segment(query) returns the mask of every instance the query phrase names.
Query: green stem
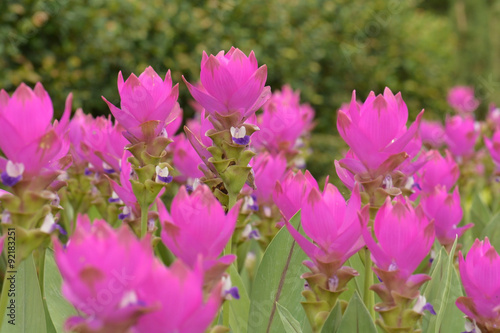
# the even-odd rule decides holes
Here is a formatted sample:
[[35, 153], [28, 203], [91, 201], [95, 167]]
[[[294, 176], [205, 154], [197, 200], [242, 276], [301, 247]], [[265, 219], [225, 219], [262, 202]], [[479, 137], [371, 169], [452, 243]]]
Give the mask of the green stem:
[[374, 279], [372, 269], [371, 270], [372, 265], [372, 261], [370, 256], [370, 252], [366, 246], [364, 250], [365, 254], [364, 262], [365, 266], [365, 270], [364, 291], [363, 300], [373, 320], [377, 319], [376, 318], [374, 307], [375, 300], [373, 292], [369, 289], [374, 283]]
[[36, 250], [37, 254], [36, 254], [38, 258], [37, 262], [38, 266], [38, 278], [42, 297], [44, 297], [44, 273], [45, 257], [46, 247], [43, 245]]
[[141, 227], [140, 238], [144, 237], [145, 236], [147, 232], [148, 218], [148, 208], [149, 208], [147, 204], [141, 204]]

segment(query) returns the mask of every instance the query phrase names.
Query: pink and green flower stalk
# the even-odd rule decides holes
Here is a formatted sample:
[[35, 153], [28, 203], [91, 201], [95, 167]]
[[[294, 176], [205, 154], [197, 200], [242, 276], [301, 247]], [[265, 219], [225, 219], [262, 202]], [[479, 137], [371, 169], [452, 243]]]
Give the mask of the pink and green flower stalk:
[[83, 332], [125, 332], [132, 328], [145, 313], [153, 311], [157, 308], [156, 302], [145, 303], [141, 298], [140, 292], [149, 279], [156, 264], [149, 237], [139, 241], [126, 225], [117, 230], [113, 230], [105, 220], [95, 220], [92, 225], [87, 216], [78, 216], [76, 232], [70, 238], [66, 246], [54, 239], [55, 259], [63, 279], [62, 292], [66, 299], [79, 311], [80, 315], [69, 318], [64, 326], [68, 330]]
[[137, 180], [131, 180], [132, 188], [141, 208], [141, 235], [145, 234], [148, 230], [147, 226], [148, 208], [155, 200], [159, 192], [173, 179], [169, 174], [171, 168], [168, 164], [166, 148], [171, 141], [168, 137], [165, 127], [179, 116], [181, 111], [177, 102], [178, 94], [178, 85], [173, 86], [169, 70], [166, 75], [164, 81], [150, 66], [138, 77], [133, 74], [124, 82], [121, 72], [118, 77], [118, 88], [121, 99], [121, 109], [116, 107], [105, 99], [111, 111], [117, 120], [126, 130], [122, 133], [130, 143], [126, 148], [134, 155], [128, 159], [137, 176]]
[[500, 175], [500, 129], [497, 129], [494, 133], [492, 138], [490, 139], [486, 137], [484, 139], [485, 144], [496, 167], [496, 173]]
[[[383, 182], [388, 180], [394, 184], [393, 178], [402, 178], [392, 174], [395, 169], [403, 164], [407, 159], [415, 157], [422, 145], [418, 136], [418, 130], [423, 111], [417, 116], [416, 120], [408, 129], [406, 125], [408, 118], [408, 110], [400, 94], [394, 95], [387, 87], [382, 95], [377, 96], [372, 91], [362, 105], [356, 101], [355, 91], [348, 109], [338, 110], [337, 127], [340, 135], [349, 146], [353, 157], [347, 157], [339, 161], [338, 165], [353, 174], [353, 178], [362, 185], [364, 190], [369, 196], [372, 204], [378, 201], [375, 195], [377, 190], [389, 187]], [[384, 191], [377, 196], [382, 196], [382, 201], [388, 193]]]
[[269, 100], [263, 107], [263, 113], [258, 116], [256, 124], [260, 130], [254, 134], [252, 145], [257, 151], [267, 151], [273, 155], [284, 152], [289, 162], [300, 153], [300, 148], [304, 147], [304, 139], [313, 127], [314, 110], [308, 105], [300, 104], [299, 99], [299, 92], [295, 92], [288, 86], [283, 86], [282, 91], [274, 92]]
[[210, 293], [204, 295], [203, 289], [204, 275], [200, 265], [190, 268], [181, 261], [177, 261], [168, 268], [157, 262], [153, 267], [152, 271], [137, 290], [137, 298], [146, 304], [155, 305], [155, 310], [140, 317], [132, 332], [163, 333], [174, 333], [178, 332], [193, 333], [200, 333], [205, 332], [218, 312], [222, 299], [221, 295], [223, 291], [221, 282], [217, 284]]
[[422, 119], [420, 126], [420, 134], [423, 144], [428, 147], [434, 149], [439, 149], [444, 143], [444, 136], [445, 134], [443, 125], [438, 121], [429, 121]]
[[461, 311], [466, 314], [468, 320], [475, 326], [479, 328], [481, 333], [500, 333], [500, 257], [495, 249], [490, 243], [489, 239], [486, 237], [484, 241], [476, 239], [465, 259], [460, 251], [459, 257], [459, 269], [462, 282], [466, 296], [457, 298], [456, 305]]
[[173, 167], [181, 174], [174, 177], [175, 181], [185, 184], [192, 191], [195, 180], [202, 178], [204, 174], [197, 166], [203, 162], [189, 141], [184, 134], [179, 134], [174, 138], [174, 142], [169, 147], [172, 151], [172, 161]]
[[231, 253], [220, 257], [226, 245], [230, 240], [235, 228], [241, 203], [236, 204], [226, 215], [224, 208], [218, 201], [206, 185], [200, 185], [189, 195], [183, 185], [173, 200], [170, 215], [162, 204], [158, 202], [158, 214], [163, 229], [161, 235], [162, 240], [169, 250], [189, 266], [194, 269], [200, 255], [203, 261], [203, 269], [205, 273], [206, 284], [211, 286], [220, 279], [224, 271], [237, 257]]
[[457, 115], [452, 117], [447, 117], [445, 124], [445, 141], [449, 149], [456, 159], [461, 161], [465, 158], [471, 157], [474, 153], [474, 148], [480, 133], [479, 127], [471, 116], [462, 117], [462, 116]]
[[347, 203], [336, 187], [331, 184], [327, 184], [322, 194], [316, 187], [312, 188], [302, 202], [301, 217], [301, 224], [304, 231], [311, 241], [302, 235], [287, 221], [286, 226], [293, 237], [311, 260], [302, 262], [311, 270], [301, 276], [307, 281], [305, 289], [302, 293], [305, 299], [302, 303], [314, 332], [319, 332], [330, 311], [335, 305], [340, 294], [345, 291], [348, 281], [359, 274], [354, 269], [342, 265], [364, 246], [358, 213], [361, 208], [361, 200], [359, 190], [359, 185], [356, 185], [350, 199]]
[[474, 88], [467, 86], [456, 86], [451, 88], [448, 94], [447, 100], [449, 104], [454, 110], [460, 114], [470, 114], [476, 110], [480, 103], [474, 96]]
[[274, 156], [266, 152], [255, 155], [250, 163], [254, 172], [256, 189], [252, 192], [257, 201], [258, 209], [255, 213], [259, 218], [255, 225], [258, 229], [260, 234], [260, 244], [266, 247], [279, 230], [275, 224], [282, 219], [278, 208], [275, 204], [273, 198], [273, 192], [277, 181], [282, 180], [287, 169], [287, 162], [284, 152]]
[[[3, 216], [7, 217], [1, 227], [11, 227], [16, 228], [18, 245], [16, 255], [18, 263], [46, 241], [52, 231], [53, 217], [60, 209], [55, 201], [57, 197], [57, 191], [66, 184], [55, 180], [71, 163], [71, 158], [68, 154], [69, 144], [65, 138], [68, 118], [71, 111], [72, 94], [67, 97], [64, 115], [60, 123], [56, 121], [52, 124], [53, 106], [48, 94], [40, 83], [36, 84], [34, 90], [22, 83], [10, 97], [5, 90], [0, 90], [0, 126], [2, 133], [0, 137], [0, 149], [5, 157], [0, 157], [0, 164], [1, 180], [4, 186], [10, 187], [9, 193], [2, 195]], [[43, 228], [44, 220], [48, 221], [47, 227]]]
[[[381, 316], [377, 321], [378, 325], [387, 332], [403, 331], [408, 332], [414, 332], [417, 321], [421, 318], [423, 312], [414, 310], [415, 303], [419, 301], [419, 287], [431, 278], [424, 274], [411, 275], [430, 251], [435, 238], [434, 222], [428, 219], [420, 205], [415, 208], [402, 196], [398, 196], [394, 204], [391, 201], [390, 197], [387, 197], [385, 204], [378, 210], [372, 228], [368, 226], [369, 214], [367, 208], [362, 211], [362, 218], [364, 225], [362, 234], [376, 267], [371, 268], [382, 282], [369, 287], [378, 294], [382, 302], [375, 305], [375, 309]], [[434, 312], [431, 306], [426, 305], [430, 312]]]
[[258, 130], [257, 126], [244, 122], [270, 98], [270, 88], [265, 86], [268, 68], [264, 65], [259, 68], [253, 51], [248, 57], [240, 50], [233, 47], [225, 54], [223, 50], [216, 55], [208, 55], [204, 52], [202, 56], [200, 78], [203, 90], [192, 85], [184, 79], [193, 98], [204, 107], [214, 128], [205, 133], [212, 141], [211, 146], [205, 149], [199, 140], [195, 143], [192, 133], [186, 132], [188, 137], [206, 165], [204, 181], [212, 190], [221, 203], [229, 209], [233, 207], [242, 188], [247, 181], [253, 188], [253, 180], [250, 174], [251, 167], [247, 166], [254, 154], [248, 147], [251, 135]]
[[458, 187], [456, 187], [452, 194], [449, 194], [446, 187], [437, 185], [432, 192], [424, 194], [421, 199], [422, 207], [428, 218], [434, 220], [435, 232], [436, 237], [439, 241], [447, 250], [449, 252], [456, 238], [462, 236], [465, 231], [473, 227], [473, 224], [468, 224], [458, 228], [463, 216], [463, 212], [460, 203], [460, 197]]

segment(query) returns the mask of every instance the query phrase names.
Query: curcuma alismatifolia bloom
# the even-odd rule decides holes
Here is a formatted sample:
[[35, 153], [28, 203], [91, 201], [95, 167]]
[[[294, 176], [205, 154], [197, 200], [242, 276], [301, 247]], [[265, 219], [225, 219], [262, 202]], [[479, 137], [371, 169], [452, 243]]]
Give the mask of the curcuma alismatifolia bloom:
[[408, 118], [408, 110], [400, 94], [394, 95], [390, 89], [386, 88], [383, 95], [376, 96], [374, 92], [370, 93], [365, 102], [361, 106], [356, 100], [355, 91], [348, 109], [339, 110], [337, 120], [337, 127], [340, 135], [349, 146], [356, 158], [345, 158], [340, 161], [341, 166], [362, 179], [374, 179], [380, 176], [385, 176], [405, 161], [409, 157], [408, 150], [415, 150], [414, 138], [417, 136], [419, 124], [424, 111], [422, 111], [417, 117], [415, 122], [407, 129], [406, 125]]
[[500, 130], [497, 129], [491, 139], [485, 137], [484, 140], [486, 146], [491, 156], [496, 167], [497, 172], [500, 172]]
[[476, 240], [467, 254], [465, 259], [460, 251], [459, 258], [459, 267], [461, 279], [465, 290], [466, 297], [459, 297], [456, 302], [457, 307], [465, 314], [471, 322], [475, 322], [482, 332], [500, 332], [500, 257], [495, 249], [490, 243], [487, 236], [484, 241]]
[[415, 180], [418, 184], [421, 191], [425, 193], [429, 193], [433, 192], [435, 187], [441, 185], [448, 191], [453, 187], [459, 178], [460, 172], [457, 164], [448, 150], [445, 151], [446, 156], [444, 157], [436, 150], [431, 150], [426, 155], [428, 161], [419, 171]]
[[172, 81], [170, 71], [167, 72], [164, 80], [154, 71], [152, 67], [148, 67], [139, 77], [132, 73], [124, 83], [121, 71], [118, 76], [118, 89], [121, 100], [121, 108], [118, 108], [108, 101], [103, 97], [113, 115], [117, 120], [126, 130], [124, 134], [131, 143], [144, 142], [150, 142], [161, 133], [165, 126], [173, 121], [179, 114], [177, 102], [178, 94], [178, 83], [172, 88]]
[[458, 115], [451, 117], [447, 117], [445, 123], [445, 141], [449, 149], [455, 157], [466, 157], [472, 155], [474, 152], [474, 148], [480, 132], [478, 127], [473, 118], [470, 116], [464, 118]]
[[448, 94], [447, 99], [449, 105], [459, 113], [464, 113], [462, 114], [471, 113], [476, 110], [480, 103], [474, 96], [474, 90], [472, 87], [464, 86], [456, 86], [451, 88]]
[[453, 244], [457, 236], [461, 237], [465, 231], [473, 226], [473, 224], [468, 224], [462, 227], [458, 227], [458, 224], [462, 221], [463, 212], [460, 203], [460, 196], [457, 186], [452, 194], [449, 194], [445, 186], [436, 186], [432, 192], [423, 195], [421, 199], [421, 203], [424, 211], [430, 219], [434, 219], [435, 233], [437, 238], [442, 245], [449, 247]]
[[[52, 124], [53, 108], [51, 100], [41, 83], [36, 83], [34, 91], [22, 82], [10, 98], [5, 90], [0, 90], [0, 127], [2, 131], [0, 138], [0, 148], [7, 159], [0, 157], [1, 181], [8, 186], [13, 186], [21, 180], [34, 180], [40, 183], [42, 178], [35, 178], [44, 174], [49, 174], [53, 175], [48, 182], [43, 184], [42, 188], [46, 186], [51, 180], [57, 176], [57, 171], [68, 165], [65, 157], [69, 149], [69, 143], [64, 138], [65, 125], [56, 123]], [[71, 111], [72, 96], [70, 94], [66, 102], [65, 118], [68, 118]]]
[[267, 101], [270, 96], [270, 87], [265, 86], [267, 75], [267, 65], [259, 67], [253, 51], [247, 56], [239, 49], [232, 47], [227, 53], [221, 51], [216, 55], [207, 55], [204, 51], [202, 56], [200, 77], [202, 89], [191, 84], [183, 78], [191, 94], [196, 101], [203, 106], [208, 113], [213, 117], [217, 119], [221, 117], [237, 114], [238, 122], [242, 122], [253, 114]]

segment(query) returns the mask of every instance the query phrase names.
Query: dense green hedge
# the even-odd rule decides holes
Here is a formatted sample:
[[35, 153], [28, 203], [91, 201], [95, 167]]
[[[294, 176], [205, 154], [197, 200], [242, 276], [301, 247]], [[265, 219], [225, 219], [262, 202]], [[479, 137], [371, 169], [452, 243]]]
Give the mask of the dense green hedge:
[[[310, 102], [318, 112], [318, 130], [325, 132], [332, 127], [336, 109], [349, 98], [354, 88], [363, 99], [370, 90], [381, 92], [386, 85], [397, 91], [402, 91], [413, 116], [424, 106], [429, 112], [442, 113], [446, 108], [444, 96], [448, 87], [456, 82], [453, 27], [447, 16], [419, 7], [407, 1], [381, 0], [368, 1], [360, 0], [256, 0], [252, 1], [120, 0], [30, 0], [20, 1], [5, 0], [0, 2], [0, 86], [12, 91], [22, 80], [30, 84], [41, 80], [55, 101], [55, 106], [61, 109], [67, 92], [74, 91], [76, 105], [93, 114], [106, 113], [108, 109], [99, 96], [103, 95], [117, 103], [116, 77], [120, 68], [126, 76], [132, 72], [139, 73], [150, 64], [161, 73], [170, 68], [176, 81], [181, 81], [181, 74], [194, 81], [198, 75], [201, 52], [205, 50], [210, 53], [236, 46], [247, 52], [254, 50], [260, 63], [269, 66], [269, 83], [276, 89], [286, 82], [302, 91], [304, 101]], [[188, 89], [181, 83], [181, 103], [187, 109]]]

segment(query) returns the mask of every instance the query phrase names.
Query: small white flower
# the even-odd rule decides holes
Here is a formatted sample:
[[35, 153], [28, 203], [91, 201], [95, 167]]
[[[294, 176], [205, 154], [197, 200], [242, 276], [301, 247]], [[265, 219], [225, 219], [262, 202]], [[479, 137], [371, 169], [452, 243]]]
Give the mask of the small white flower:
[[232, 137], [238, 139], [244, 138], [246, 135], [246, 129], [243, 125], [242, 127], [231, 127], [230, 130]]
[[45, 217], [41, 227], [40, 228], [41, 231], [46, 233], [48, 234], [52, 232], [53, 231], [53, 227], [55, 224], [55, 219], [52, 213], [50, 213], [45, 216]]
[[119, 308], [123, 308], [128, 306], [129, 305], [136, 304], [138, 301], [136, 293], [133, 291], [129, 291], [125, 293], [124, 294], [119, 304]]
[[22, 175], [25, 169], [24, 164], [22, 163], [15, 163], [10, 160], [8, 160], [6, 166], [6, 172], [9, 177], [16, 178]]

